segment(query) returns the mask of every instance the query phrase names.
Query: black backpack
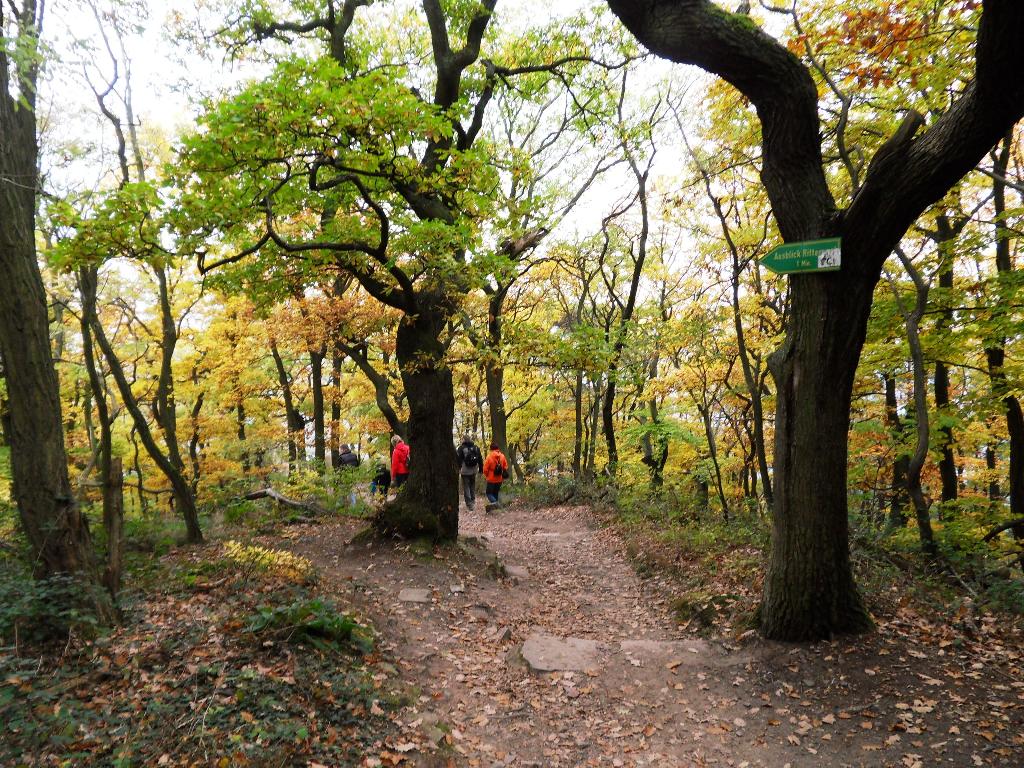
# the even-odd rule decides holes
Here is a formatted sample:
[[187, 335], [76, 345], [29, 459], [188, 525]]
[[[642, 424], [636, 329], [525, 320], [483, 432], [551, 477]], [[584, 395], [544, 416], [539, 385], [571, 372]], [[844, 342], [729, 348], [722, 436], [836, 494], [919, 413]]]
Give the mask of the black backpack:
[[480, 467], [482, 463], [482, 458], [478, 446], [472, 445], [463, 445], [460, 451], [460, 455], [461, 463], [467, 468], [473, 468]]

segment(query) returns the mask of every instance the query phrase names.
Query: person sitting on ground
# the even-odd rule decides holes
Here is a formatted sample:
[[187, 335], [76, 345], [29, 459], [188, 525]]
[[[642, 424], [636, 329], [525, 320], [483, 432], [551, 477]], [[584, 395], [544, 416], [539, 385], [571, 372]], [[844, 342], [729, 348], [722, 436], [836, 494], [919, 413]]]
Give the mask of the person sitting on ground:
[[490, 503], [487, 508], [500, 504], [499, 494], [503, 481], [508, 478], [508, 461], [496, 443], [491, 443], [490, 451], [483, 465], [483, 472], [486, 483], [486, 495]]
[[[339, 448], [339, 454], [338, 458], [341, 469], [357, 468], [360, 463], [358, 456], [352, 452], [351, 447], [347, 444], [342, 444]], [[349, 502], [351, 507], [357, 506], [357, 496], [354, 483], [349, 492]]]
[[409, 470], [410, 447], [396, 434], [392, 439], [392, 463], [391, 470], [392, 484], [396, 489], [401, 487], [408, 480]]
[[480, 450], [473, 441], [471, 434], [466, 433], [462, 442], [456, 451], [464, 498], [467, 509], [472, 511], [475, 505], [476, 487], [476, 476], [480, 472], [483, 461]]

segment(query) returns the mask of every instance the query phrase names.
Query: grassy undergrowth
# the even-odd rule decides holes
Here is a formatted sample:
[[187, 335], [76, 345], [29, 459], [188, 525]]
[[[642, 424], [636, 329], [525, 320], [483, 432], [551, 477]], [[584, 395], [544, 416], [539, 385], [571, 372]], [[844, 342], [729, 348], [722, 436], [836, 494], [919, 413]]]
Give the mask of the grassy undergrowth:
[[348, 765], [379, 748], [393, 727], [386, 714], [398, 703], [373, 653], [374, 633], [343, 606], [316, 593], [317, 575], [309, 562], [288, 552], [229, 541], [159, 557], [144, 574], [145, 589], [132, 582], [125, 594], [126, 621], [114, 631], [91, 640], [70, 631], [63, 647], [15, 648], [11, 634], [4, 634], [0, 662], [0, 764], [13, 766], [286, 765]]

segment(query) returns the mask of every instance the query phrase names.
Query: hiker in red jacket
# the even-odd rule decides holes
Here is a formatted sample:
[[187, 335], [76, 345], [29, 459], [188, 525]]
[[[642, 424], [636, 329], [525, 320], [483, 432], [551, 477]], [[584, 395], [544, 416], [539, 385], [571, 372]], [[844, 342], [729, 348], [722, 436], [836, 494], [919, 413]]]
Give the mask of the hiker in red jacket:
[[490, 451], [483, 465], [483, 472], [486, 483], [486, 496], [490, 503], [487, 508], [500, 504], [499, 494], [503, 481], [508, 478], [508, 461], [497, 445], [493, 442], [490, 447]]
[[397, 488], [401, 487], [408, 478], [410, 449], [400, 436], [396, 435], [392, 437], [392, 447], [393, 445], [391, 471], [393, 487]]

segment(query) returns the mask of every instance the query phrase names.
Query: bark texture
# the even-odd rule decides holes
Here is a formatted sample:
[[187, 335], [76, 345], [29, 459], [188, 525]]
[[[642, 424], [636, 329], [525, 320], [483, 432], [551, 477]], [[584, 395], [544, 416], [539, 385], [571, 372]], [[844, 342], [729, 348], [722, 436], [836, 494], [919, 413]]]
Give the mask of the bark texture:
[[[112, 618], [112, 606], [101, 591], [89, 530], [71, 491], [64, 440], [58, 379], [51, 356], [47, 304], [35, 248], [35, 222], [38, 150], [34, 106], [36, 72], [32, 64], [22, 64], [22, 71], [0, 51], [0, 350], [7, 387], [5, 434], [10, 446], [14, 496], [23, 528], [32, 550], [34, 574], [41, 578], [64, 573], [75, 574], [85, 586], [90, 602], [103, 622]], [[35, 3], [22, 3], [19, 30], [24, 35], [36, 35]], [[0, 22], [7, 21], [0, 10]]]
[[417, 315], [405, 317], [398, 328], [396, 354], [409, 404], [408, 441], [410, 448], [410, 474], [395, 500], [383, 506], [374, 524], [382, 534], [411, 538], [431, 538], [437, 540], [455, 540], [458, 534], [459, 502], [457, 462], [452, 437], [455, 405], [451, 372], [445, 361], [445, 349], [439, 338], [449, 317], [444, 311], [422, 309]]

